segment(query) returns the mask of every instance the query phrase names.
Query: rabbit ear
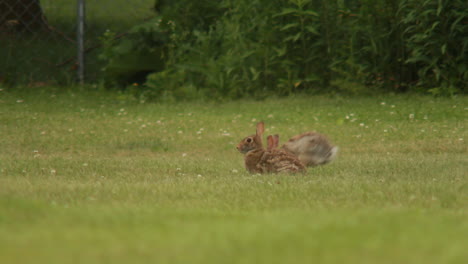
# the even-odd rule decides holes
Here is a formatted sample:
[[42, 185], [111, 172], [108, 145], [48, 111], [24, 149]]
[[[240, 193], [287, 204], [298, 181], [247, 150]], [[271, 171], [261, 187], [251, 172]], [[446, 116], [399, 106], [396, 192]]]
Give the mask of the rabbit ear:
[[280, 135], [276, 134], [274, 135], [272, 141], [273, 139], [273, 148], [275, 148], [279, 146], [279, 136]]
[[264, 122], [259, 122], [256, 127], [256, 135], [260, 137], [261, 138], [264, 132]]
[[267, 138], [267, 149], [270, 150], [274, 148], [275, 146], [275, 140], [273, 136], [269, 135]]

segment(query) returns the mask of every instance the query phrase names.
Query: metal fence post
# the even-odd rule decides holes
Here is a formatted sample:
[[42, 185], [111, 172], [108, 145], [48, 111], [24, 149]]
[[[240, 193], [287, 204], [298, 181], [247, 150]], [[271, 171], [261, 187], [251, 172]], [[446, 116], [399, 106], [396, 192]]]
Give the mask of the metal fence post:
[[85, 67], [84, 63], [85, 59], [84, 38], [85, 30], [85, 0], [77, 0], [77, 36], [77, 75], [78, 81], [80, 84], [84, 84], [84, 77]]

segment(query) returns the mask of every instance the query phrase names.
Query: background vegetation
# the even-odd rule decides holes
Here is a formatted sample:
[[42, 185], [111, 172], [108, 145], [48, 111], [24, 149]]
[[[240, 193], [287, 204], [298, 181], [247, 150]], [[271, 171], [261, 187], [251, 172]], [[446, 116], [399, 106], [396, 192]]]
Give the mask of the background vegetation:
[[[12, 92], [8, 89], [0, 91], [0, 230], [0, 263], [133, 263], [137, 262], [174, 263], [421, 263], [466, 263], [468, 236], [467, 196], [468, 192], [466, 129], [467, 97], [437, 98], [425, 96], [385, 96], [344, 98], [332, 96], [268, 99], [261, 102], [250, 100], [222, 103], [173, 103], [148, 104], [114, 93], [93, 93], [77, 90], [65, 91]], [[332, 164], [309, 170], [306, 175], [251, 175], [245, 172], [241, 155], [234, 146], [242, 137], [252, 132], [258, 119], [266, 122], [267, 133], [280, 133], [282, 141], [302, 131], [315, 130], [325, 133], [341, 148], [338, 159]]]
[[[364, 93], [374, 91], [397, 92], [414, 91], [427, 92], [437, 95], [449, 95], [466, 92], [468, 77], [467, 59], [468, 35], [468, 7], [466, 1], [399, 0], [390, 3], [374, 0], [347, 1], [297, 0], [282, 1], [260, 0], [224, 0], [219, 2], [183, 0], [176, 3], [169, 1], [158, 1], [156, 5], [157, 15], [153, 21], [133, 28], [134, 41], [130, 44], [128, 39], [108, 47], [105, 59], [112, 59], [123, 55], [122, 47], [132, 47], [126, 51], [131, 54], [144, 51], [159, 56], [164, 69], [160, 69], [149, 75], [145, 83], [144, 96], [157, 99], [168, 98], [184, 99], [202, 96], [220, 98], [261, 97], [272, 94], [285, 95], [300, 92], [314, 93], [333, 90], [354, 93]], [[111, 74], [110, 81], [115, 80]]]
[[[164, 0], [112, 1], [91, 1], [87, 2], [87, 30], [86, 37], [87, 59], [87, 79], [89, 83], [104, 84], [108, 87], [130, 88], [146, 100], [180, 100], [196, 98], [233, 98], [250, 97], [261, 98], [271, 95], [281, 96], [300, 92], [310, 94], [328, 92], [350, 93], [395, 92], [409, 91], [445, 95], [465, 93], [468, 81], [467, 53], [468, 33], [468, 4], [462, 0], [402, 0], [387, 2], [372, 0], [329, 1], [321, 0], [224, 0], [220, 1], [192, 0], [168, 1]], [[1, 26], [0, 43], [2, 62], [0, 66], [0, 83], [36, 86], [47, 84], [69, 84], [74, 82], [76, 66], [74, 59], [76, 52], [75, 34], [76, 6], [72, 1], [45, 1], [41, 1], [50, 29], [39, 34], [21, 32], [14, 34]]]
[[[76, 0], [40, 0], [42, 11], [48, 26], [39, 30], [28, 26], [22, 27], [11, 27], [4, 24], [0, 25], [0, 85], [37, 87], [47, 85], [66, 85], [73, 84], [76, 80], [76, 65], [77, 45], [76, 41], [77, 5]], [[134, 0], [130, 2], [125, 0], [86, 0], [86, 32], [85, 36], [86, 60], [86, 75], [88, 83], [97, 83], [103, 78], [102, 70], [103, 64], [99, 61], [98, 56], [100, 52], [100, 39], [108, 29], [120, 36], [132, 27], [155, 15], [152, 9], [155, 0]], [[18, 0], [18, 5], [29, 6], [33, 0]], [[0, 0], [3, 4], [7, 3], [13, 3], [17, 0]], [[26, 8], [21, 12], [27, 12]]]

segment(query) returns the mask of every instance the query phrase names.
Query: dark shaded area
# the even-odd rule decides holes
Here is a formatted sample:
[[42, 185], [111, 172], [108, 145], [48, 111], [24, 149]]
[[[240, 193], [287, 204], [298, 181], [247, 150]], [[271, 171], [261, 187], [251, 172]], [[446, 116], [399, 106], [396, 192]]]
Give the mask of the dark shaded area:
[[45, 18], [42, 10], [41, 5], [39, 0], [0, 0], [0, 31], [4, 31], [27, 32], [36, 32], [41, 29], [46, 25], [46, 18]]

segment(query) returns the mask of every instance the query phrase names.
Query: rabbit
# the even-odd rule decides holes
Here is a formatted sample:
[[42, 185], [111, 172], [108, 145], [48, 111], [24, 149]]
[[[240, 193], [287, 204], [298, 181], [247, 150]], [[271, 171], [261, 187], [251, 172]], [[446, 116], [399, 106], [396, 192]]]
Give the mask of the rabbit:
[[[295, 173], [299, 172], [304, 173], [306, 172], [306, 168], [299, 160], [296, 156], [282, 149], [270, 148], [266, 150], [263, 147], [262, 139], [264, 131], [264, 122], [259, 122], [256, 127], [256, 134], [247, 137], [241, 140], [237, 146], [237, 150], [245, 155], [245, 166], [248, 171], [252, 173], [277, 173], [282, 172], [291, 173]], [[274, 146], [274, 140], [271, 135], [269, 138], [269, 145]]]
[[[338, 147], [332, 145], [325, 136], [316, 132], [307, 132], [293, 137], [287, 142], [281, 148], [297, 156], [300, 161], [306, 166], [312, 167], [319, 165], [323, 165], [330, 162], [334, 160], [338, 151]], [[277, 149], [279, 145], [279, 135], [268, 136], [267, 146], [267, 150]]]
[[326, 136], [323, 135], [316, 132], [307, 132], [295, 136], [290, 139], [281, 148], [295, 155], [305, 166], [310, 167], [327, 164], [335, 159], [338, 151], [338, 147], [332, 145], [329, 141]]

